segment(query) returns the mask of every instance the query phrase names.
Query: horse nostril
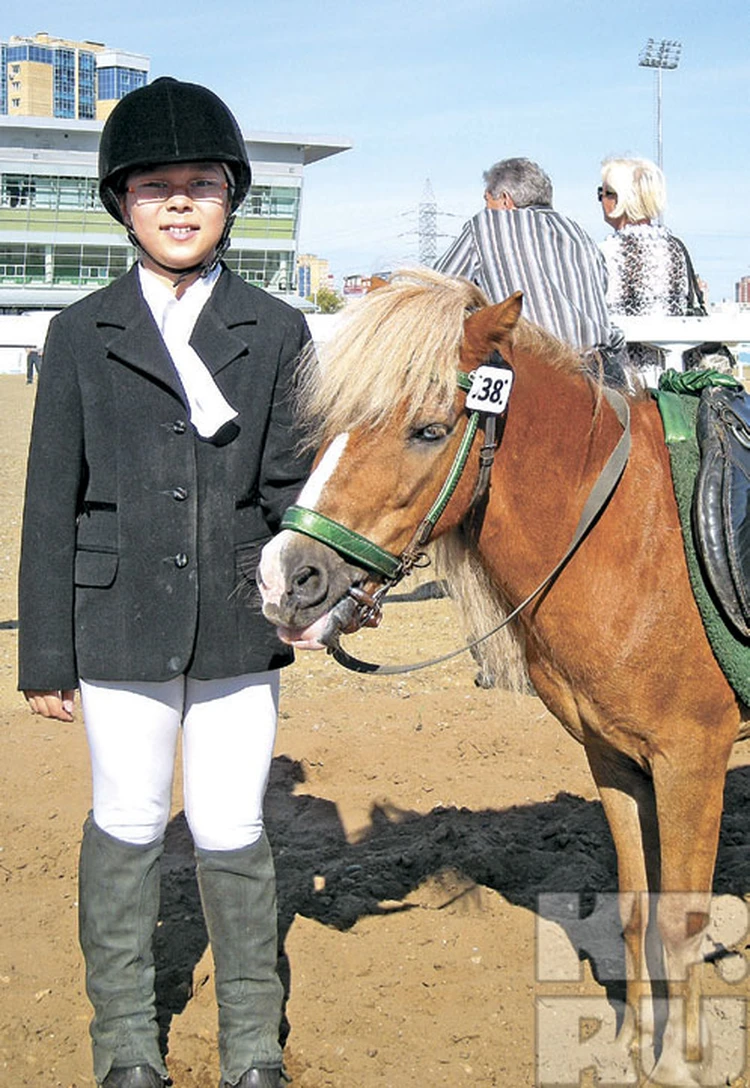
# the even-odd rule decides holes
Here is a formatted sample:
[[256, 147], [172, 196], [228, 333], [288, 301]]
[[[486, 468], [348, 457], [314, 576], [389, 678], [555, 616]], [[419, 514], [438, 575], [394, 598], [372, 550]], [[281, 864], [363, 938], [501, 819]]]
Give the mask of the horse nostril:
[[307, 607], [317, 604], [325, 598], [328, 587], [328, 580], [323, 570], [317, 566], [305, 565], [296, 569], [290, 578], [290, 587], [291, 593], [298, 604]]

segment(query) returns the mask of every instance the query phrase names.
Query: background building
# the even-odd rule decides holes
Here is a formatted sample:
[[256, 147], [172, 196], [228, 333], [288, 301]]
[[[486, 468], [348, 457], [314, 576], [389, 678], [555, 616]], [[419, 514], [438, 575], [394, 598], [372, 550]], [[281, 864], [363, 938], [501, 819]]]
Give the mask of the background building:
[[359, 298], [366, 294], [370, 287], [371, 281], [371, 277], [358, 274], [344, 275], [342, 292], [343, 296], [347, 299]]
[[[33, 310], [59, 309], [124, 273], [135, 257], [124, 230], [110, 218], [99, 201], [97, 186], [97, 152], [103, 120], [117, 100], [147, 80], [149, 61], [100, 44], [66, 42], [44, 34], [31, 39], [13, 38], [2, 44], [3, 88], [10, 99], [7, 109], [0, 108], [0, 313], [17, 314]], [[244, 134], [254, 182], [237, 215], [226, 263], [251, 283], [297, 302], [297, 251], [304, 167], [349, 148], [350, 142], [307, 136], [257, 132]], [[64, 97], [57, 94], [58, 72], [63, 72], [63, 57], [70, 77]], [[94, 57], [95, 93], [92, 107], [90, 69], [87, 57]]]
[[750, 276], [743, 276], [735, 285], [735, 301], [741, 305], [746, 306], [750, 306]]
[[297, 287], [300, 298], [314, 298], [321, 287], [325, 287], [334, 290], [334, 277], [330, 270], [329, 260], [310, 254], [303, 254], [298, 257], [297, 263], [298, 281]]
[[123, 95], [147, 82], [150, 64], [147, 57], [109, 48], [102, 44], [88, 41], [79, 42], [53, 37], [43, 32], [30, 37], [11, 36], [8, 42], [0, 42], [0, 114], [12, 116], [41, 116], [87, 120], [105, 120], [114, 105]]

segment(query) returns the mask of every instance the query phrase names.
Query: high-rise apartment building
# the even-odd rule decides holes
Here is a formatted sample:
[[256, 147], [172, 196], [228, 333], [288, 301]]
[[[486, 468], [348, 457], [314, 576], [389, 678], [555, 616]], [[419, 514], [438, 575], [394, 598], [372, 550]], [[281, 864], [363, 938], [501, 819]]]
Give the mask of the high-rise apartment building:
[[321, 287], [333, 288], [333, 277], [330, 271], [329, 260], [310, 254], [301, 254], [298, 258], [297, 266], [298, 276], [298, 295], [303, 298], [314, 298]]
[[31, 37], [11, 36], [7, 42], [0, 42], [0, 113], [12, 116], [41, 116], [82, 120], [105, 120], [115, 103], [129, 91], [144, 85], [148, 81], [149, 58], [89, 41], [79, 42], [53, 37], [46, 33], [38, 33]]
[[[140, 56], [141, 67], [128, 66], [134, 55], [88, 43], [68, 43], [38, 34], [34, 39], [12, 38], [3, 45], [3, 70], [9, 73], [2, 83], [14, 97], [13, 76], [19, 75], [18, 103], [6, 112], [0, 108], [0, 314], [63, 307], [123, 273], [136, 257], [122, 227], [111, 219], [99, 201], [97, 183], [97, 153], [103, 118], [121, 96], [147, 81], [149, 60]], [[349, 148], [350, 142], [311, 136], [244, 132], [253, 176], [252, 188], [237, 213], [226, 263], [248, 281], [294, 301], [296, 294], [297, 246], [304, 167]], [[55, 114], [56, 77], [54, 51], [73, 51], [72, 100], [66, 91], [64, 108], [78, 113]], [[81, 56], [88, 51], [95, 57], [95, 116], [82, 116], [81, 100], [90, 94], [91, 82], [80, 78]], [[24, 85], [35, 76], [39, 88], [33, 92]], [[27, 60], [12, 51], [16, 48], [29, 51]], [[34, 50], [42, 50], [42, 61]]]
[[735, 301], [740, 304], [746, 306], [750, 306], [750, 276], [743, 276], [735, 285]]

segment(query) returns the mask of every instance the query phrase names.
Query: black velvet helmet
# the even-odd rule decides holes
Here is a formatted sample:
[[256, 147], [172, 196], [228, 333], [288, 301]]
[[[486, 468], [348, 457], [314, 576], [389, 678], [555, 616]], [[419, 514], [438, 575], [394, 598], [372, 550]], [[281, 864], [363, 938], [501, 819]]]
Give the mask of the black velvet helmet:
[[251, 172], [245, 144], [239, 127], [232, 113], [218, 96], [205, 87], [162, 76], [149, 84], [131, 92], [118, 102], [104, 125], [99, 148], [99, 193], [105, 208], [119, 222], [123, 222], [119, 198], [125, 176], [132, 170], [145, 167], [190, 162], [219, 162], [229, 167], [234, 181], [231, 197], [231, 212], [235, 211], [246, 195], [251, 183]]

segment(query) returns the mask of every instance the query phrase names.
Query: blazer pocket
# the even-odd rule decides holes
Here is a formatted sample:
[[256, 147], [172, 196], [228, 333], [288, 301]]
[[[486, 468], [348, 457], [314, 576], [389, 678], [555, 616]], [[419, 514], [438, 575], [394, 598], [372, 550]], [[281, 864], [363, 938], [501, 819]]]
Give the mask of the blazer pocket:
[[107, 588], [114, 583], [119, 563], [119, 556], [115, 553], [111, 552], [87, 550], [80, 550], [76, 553], [75, 562], [75, 582], [76, 586]]

